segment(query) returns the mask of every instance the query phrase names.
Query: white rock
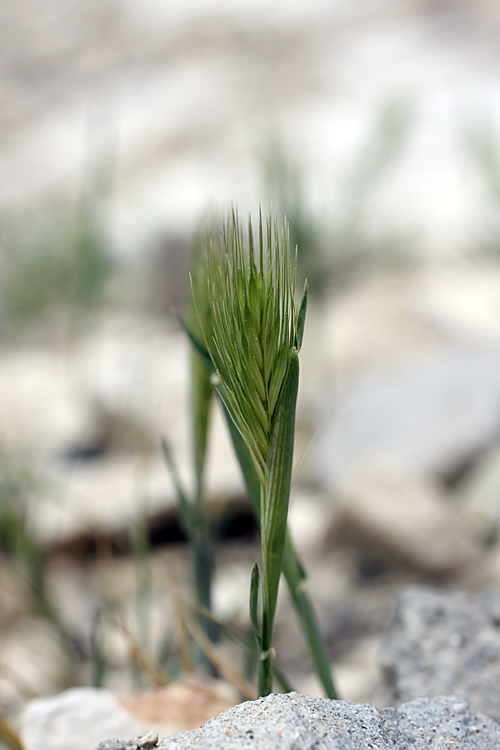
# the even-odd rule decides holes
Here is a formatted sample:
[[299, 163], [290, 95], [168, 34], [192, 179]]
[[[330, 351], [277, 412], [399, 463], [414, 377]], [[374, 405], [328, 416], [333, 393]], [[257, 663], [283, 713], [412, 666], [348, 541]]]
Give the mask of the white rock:
[[120, 703], [117, 696], [107, 691], [90, 688], [75, 688], [49, 698], [42, 698], [31, 702], [25, 712], [21, 732], [23, 746], [28, 750], [83, 750], [96, 744], [105, 736], [140, 736], [149, 731], [150, 727], [132, 717]]
[[463, 261], [441, 267], [430, 267], [419, 275], [414, 286], [411, 306], [421, 320], [439, 335], [450, 341], [460, 342], [483, 341], [500, 341], [500, 273], [496, 263], [480, 264], [473, 260]]
[[441, 496], [433, 483], [404, 471], [378, 464], [372, 464], [361, 467], [350, 475], [341, 485], [336, 496], [337, 503], [332, 530], [338, 537], [353, 536], [364, 544], [373, 546], [384, 554], [392, 555], [424, 570], [437, 572], [462, 567], [477, 559], [479, 552], [479, 545], [453, 507]]
[[360, 377], [337, 398], [324, 417], [324, 427], [316, 442], [315, 451], [316, 466], [326, 484], [335, 485], [358, 466], [371, 461], [381, 461], [417, 473], [446, 475], [460, 468], [462, 464], [496, 439], [500, 409], [500, 347], [493, 344], [453, 348], [392, 367], [379, 368]]
[[[320, 315], [313, 307], [307, 318], [307, 334], [304, 338], [304, 360], [311, 350], [310, 362], [305, 361], [303, 369], [307, 375], [309, 366], [313, 372], [317, 371], [318, 361], [325, 364], [324, 370], [330, 379], [334, 375], [336, 387], [343, 386], [359, 373], [377, 366], [404, 362], [417, 354], [428, 353], [443, 347], [443, 339], [415, 308], [414, 297], [420, 285], [420, 275], [410, 271], [386, 272], [373, 273], [368, 279], [361, 279], [349, 289], [326, 300]], [[310, 342], [314, 342], [314, 351]]]
[[236, 703], [235, 691], [232, 687], [218, 680], [200, 680], [194, 679], [169, 684], [166, 688], [140, 694], [120, 696], [109, 691], [90, 688], [74, 688], [48, 698], [39, 698], [29, 703], [22, 721], [21, 734], [24, 750], [87, 750], [98, 744], [103, 737], [141, 737], [144, 748], [150, 746], [155, 736], [159, 733], [163, 736], [199, 726]]

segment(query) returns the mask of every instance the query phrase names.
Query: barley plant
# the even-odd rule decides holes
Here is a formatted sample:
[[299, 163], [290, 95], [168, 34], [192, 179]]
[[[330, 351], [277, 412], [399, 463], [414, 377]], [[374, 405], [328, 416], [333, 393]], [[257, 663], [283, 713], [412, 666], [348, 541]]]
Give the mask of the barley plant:
[[[191, 281], [205, 348], [190, 331], [191, 338], [205, 363], [207, 351], [218, 379], [217, 391], [225, 407], [235, 448], [250, 495], [255, 504], [256, 487], [259, 487], [260, 501], [255, 509], [260, 522], [262, 550], [262, 577], [256, 566], [252, 574], [250, 612], [259, 647], [259, 695], [266, 695], [272, 690], [272, 635], [280, 577], [283, 568], [318, 672], [330, 697], [336, 697], [328, 663], [328, 658], [305, 587], [305, 573], [287, 534], [287, 517], [291, 482], [296, 404], [299, 374], [298, 356], [304, 328], [307, 294], [306, 285], [300, 306], [295, 301], [296, 258], [291, 256], [287, 224], [280, 228], [277, 218], [269, 215], [265, 223], [260, 219], [256, 243], [250, 219], [246, 238], [237, 214], [233, 209], [224, 227], [220, 243], [208, 237], [207, 284], [204, 289]], [[260, 577], [262, 581], [262, 623], [257, 616]], [[207, 316], [207, 297], [210, 309]]]

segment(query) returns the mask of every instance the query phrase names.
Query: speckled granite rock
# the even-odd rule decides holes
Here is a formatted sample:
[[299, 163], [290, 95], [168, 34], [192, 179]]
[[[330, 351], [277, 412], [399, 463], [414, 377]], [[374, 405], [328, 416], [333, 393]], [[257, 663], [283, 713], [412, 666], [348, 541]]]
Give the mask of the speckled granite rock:
[[[181, 733], [161, 741], [157, 750], [191, 750], [242, 750], [247, 747], [256, 750], [349, 750], [458, 750], [496, 750], [500, 745], [500, 725], [471, 708], [466, 702], [453, 697], [416, 700], [395, 708], [379, 709], [369, 704], [355, 704], [347, 702], [313, 698], [296, 693], [285, 695], [272, 695], [254, 702], [243, 703], [214, 718], [198, 729]], [[98, 750], [130, 750], [141, 747], [142, 738], [133, 742], [109, 741], [100, 744]]]
[[467, 701], [476, 709], [500, 722], [500, 587], [484, 595], [475, 597], [459, 592], [445, 592], [425, 587], [408, 587], [400, 595], [396, 610], [387, 630], [381, 650], [381, 663], [395, 703], [425, 697], [452, 693]]

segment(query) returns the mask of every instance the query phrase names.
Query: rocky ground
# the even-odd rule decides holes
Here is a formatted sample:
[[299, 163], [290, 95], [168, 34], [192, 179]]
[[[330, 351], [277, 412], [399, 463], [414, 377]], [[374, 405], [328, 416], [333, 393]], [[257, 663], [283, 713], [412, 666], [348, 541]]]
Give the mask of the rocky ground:
[[176, 7], [156, 1], [113, 0], [49, 0], [42, 15], [31, 0], [21, 15], [14, 4], [2, 4], [0, 22], [3, 31], [0, 133], [0, 212], [5, 219], [21, 218], [49, 197], [77, 195], [83, 181], [98, 190], [109, 238], [116, 250], [130, 257], [168, 244], [172, 248], [210, 204], [223, 207], [234, 201], [244, 208], [284, 197], [269, 181], [276, 143], [290, 161], [287, 174], [302, 174], [301, 200], [304, 210], [335, 228], [361, 226], [363, 238], [380, 247], [388, 242], [418, 248], [429, 256], [448, 256], [476, 241], [492, 241], [494, 185], [483, 157], [496, 142], [499, 70], [498, 39], [500, 24], [497, 4], [491, 0], [447, 2], [377, 0], [373, 2], [276, 1], [273, 5], [257, 0], [237, 4], [198, 0]]
[[411, 746], [414, 750], [456, 748], [460, 750], [492, 750], [500, 740], [500, 728], [495, 722], [474, 711], [463, 701], [452, 698], [424, 699], [402, 704], [398, 710], [391, 708], [380, 710], [373, 706], [314, 699], [294, 693], [284, 696], [273, 695], [252, 703], [246, 703], [221, 715], [196, 731], [182, 733], [157, 745], [154, 734], [129, 743], [117, 741], [103, 742], [98, 750], [127, 750], [131, 748], [153, 747], [213, 750], [217, 748], [255, 748], [261, 750], [303, 748], [307, 750], [314, 748], [322, 750], [370, 750], [381, 748], [388, 750], [406, 750]]
[[[403, 700], [451, 693], [495, 719], [499, 651], [494, 597], [487, 592], [499, 581], [497, 443], [499, 331], [493, 325], [498, 296], [478, 292], [499, 277], [493, 265], [483, 269], [459, 266], [447, 272], [450, 302], [431, 317], [432, 300], [419, 293], [427, 283], [426, 272], [385, 273], [353, 287], [322, 308], [312, 306], [304, 356], [298, 426], [298, 456], [312, 441], [296, 479], [289, 524], [310, 576], [310, 589], [327, 641], [339, 690], [344, 699], [387, 707]], [[71, 685], [91, 685], [97, 677], [96, 637], [100, 647], [103, 686], [122, 695], [161, 684], [161, 677], [134, 655], [133, 642], [142, 638], [151, 660], [169, 670], [177, 657], [172, 585], [177, 580], [189, 601], [190, 560], [180, 537], [174, 495], [154, 437], [166, 433], [175, 447], [184, 477], [189, 480], [186, 349], [180, 333], [152, 326], [147, 340], [133, 324], [113, 321], [73, 345], [72, 350], [4, 351], [3, 378], [25, 357], [37, 357], [56, 377], [39, 377], [27, 392], [23, 378], [12, 376], [0, 399], [6, 462], [4, 473], [24, 503], [32, 537], [43, 551], [45, 591], [57, 615], [57, 627], [36, 608], [19, 566], [2, 566], [2, 638], [0, 695], [3, 713], [18, 727], [22, 710], [32, 696], [54, 694]], [[250, 566], [258, 555], [258, 545], [222, 423], [214, 424], [209, 487], [212, 512], [224, 525], [218, 545], [214, 604], [217, 617], [245, 630]], [[23, 732], [29, 750], [34, 736], [57, 736], [53, 721], [71, 726], [80, 714], [95, 734], [82, 736], [87, 747], [111, 736], [137, 736], [152, 729], [167, 734], [162, 713], [138, 724], [118, 707], [116, 716], [87, 690], [27, 712]], [[283, 591], [276, 629], [277, 659], [295, 689], [309, 695], [321, 695], [287, 597]], [[137, 555], [132, 532], [146, 518], [152, 546], [146, 558]], [[220, 644], [228, 659], [243, 666], [241, 654], [233, 644]], [[345, 331], [365, 331], [366, 313], [357, 303], [361, 297], [370, 308], [369, 332], [346, 336]], [[101, 437], [103, 413], [119, 427]], [[21, 416], [29, 408], [39, 431], [38, 436]], [[50, 402], [54, 414], [66, 414], [60, 425], [44, 413]], [[109, 354], [109, 333], [117, 330], [114, 360]], [[424, 584], [434, 589], [414, 589], [397, 599], [408, 584]], [[119, 387], [105, 391], [105, 382], [126, 383], [121, 401]], [[454, 319], [453, 335], [445, 332], [459, 305], [464, 313]], [[323, 334], [336, 342], [333, 349], [320, 347]], [[111, 721], [100, 728], [93, 710]], [[91, 456], [75, 453], [79, 439]], [[121, 425], [132, 425], [127, 440]], [[398, 289], [397, 295], [387, 297], [387, 288]], [[154, 385], [140, 387], [142, 377]]]

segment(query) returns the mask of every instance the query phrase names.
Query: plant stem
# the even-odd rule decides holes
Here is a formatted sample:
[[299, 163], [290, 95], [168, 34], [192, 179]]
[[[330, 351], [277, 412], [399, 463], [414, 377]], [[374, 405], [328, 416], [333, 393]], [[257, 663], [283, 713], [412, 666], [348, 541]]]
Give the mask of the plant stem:
[[[325, 642], [320, 630], [313, 604], [307, 591], [307, 577], [304, 567], [287, 530], [283, 561], [283, 574], [287, 583], [295, 610], [317, 674], [322, 684], [326, 696], [331, 699], [338, 699], [338, 695], [332, 675], [330, 665], [330, 659]], [[244, 441], [228, 411], [223, 404], [223, 409], [232, 442], [243, 477], [248, 495], [256, 521], [260, 528], [260, 484], [249, 453]]]
[[287, 373], [279, 400], [275, 421], [271, 435], [268, 454], [265, 485], [261, 486], [261, 534], [263, 595], [262, 646], [259, 664], [259, 695], [263, 696], [272, 692], [272, 637], [287, 531], [287, 520], [291, 483], [294, 441], [296, 404], [299, 379], [299, 362], [297, 350], [293, 349], [291, 355]]

